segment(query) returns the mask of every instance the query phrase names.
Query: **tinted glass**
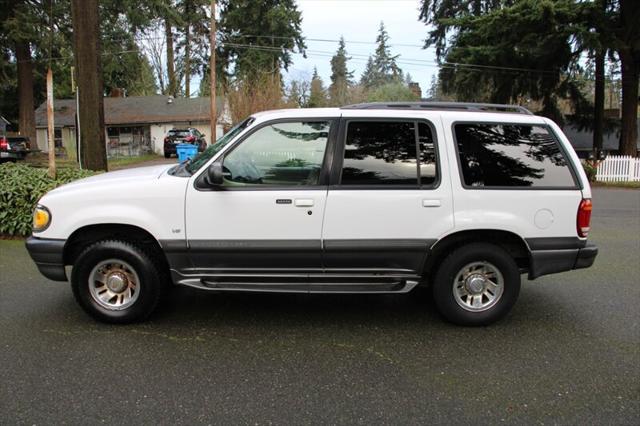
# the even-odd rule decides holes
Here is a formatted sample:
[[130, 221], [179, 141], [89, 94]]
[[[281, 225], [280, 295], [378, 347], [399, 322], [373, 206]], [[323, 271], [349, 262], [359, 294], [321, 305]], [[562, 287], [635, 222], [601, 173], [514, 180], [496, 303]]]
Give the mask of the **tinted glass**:
[[368, 121], [364, 122], [348, 122], [341, 182], [342, 185], [417, 185], [417, 163], [415, 131], [414, 122], [381, 122]]
[[256, 131], [225, 157], [223, 165], [227, 185], [313, 185], [318, 184], [330, 128], [330, 122], [292, 122], [269, 125]]
[[460, 124], [456, 124], [455, 131], [463, 178], [466, 185], [476, 187], [571, 187], [575, 186], [567, 161], [554, 137], [545, 127], [532, 125]]

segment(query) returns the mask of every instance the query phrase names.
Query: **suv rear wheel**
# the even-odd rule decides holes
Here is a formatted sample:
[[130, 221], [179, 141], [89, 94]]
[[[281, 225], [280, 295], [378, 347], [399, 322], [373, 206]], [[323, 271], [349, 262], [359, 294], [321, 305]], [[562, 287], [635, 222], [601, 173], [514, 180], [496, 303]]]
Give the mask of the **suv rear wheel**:
[[145, 319], [155, 308], [166, 289], [165, 280], [159, 274], [159, 268], [152, 256], [137, 246], [128, 242], [115, 240], [98, 241], [84, 250], [75, 261], [71, 276], [71, 285], [75, 298], [86, 312], [98, 320], [111, 323], [128, 323]]
[[472, 243], [455, 250], [449, 254], [436, 272], [433, 287], [434, 298], [438, 309], [445, 318], [456, 324], [472, 326], [487, 325], [501, 319], [510, 311], [518, 297], [520, 288], [520, 275], [518, 267], [515, 261], [505, 250], [498, 246], [486, 243]]

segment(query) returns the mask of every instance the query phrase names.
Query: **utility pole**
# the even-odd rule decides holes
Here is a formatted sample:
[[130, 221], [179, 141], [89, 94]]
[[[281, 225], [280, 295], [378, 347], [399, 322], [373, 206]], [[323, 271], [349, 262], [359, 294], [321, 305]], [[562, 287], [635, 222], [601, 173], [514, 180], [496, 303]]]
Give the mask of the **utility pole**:
[[46, 104], [47, 108], [47, 124], [48, 146], [48, 176], [55, 180], [56, 175], [55, 152], [54, 123], [53, 91], [53, 85], [52, 70], [50, 65], [47, 72], [46, 81], [47, 99]]
[[50, 12], [49, 17], [50, 33], [49, 56], [49, 60], [48, 69], [46, 77], [46, 86], [47, 98], [46, 102], [47, 118], [48, 151], [48, 174], [52, 179], [56, 179], [55, 148], [54, 117], [53, 94], [53, 80], [51, 64], [52, 47], [53, 41], [53, 0], [49, 0]]
[[211, 0], [211, 11], [210, 46], [210, 105], [211, 115], [210, 122], [211, 144], [214, 144], [216, 140], [217, 112], [216, 103], [216, 61], [215, 57], [216, 47], [216, 23], [215, 18], [216, 0]]

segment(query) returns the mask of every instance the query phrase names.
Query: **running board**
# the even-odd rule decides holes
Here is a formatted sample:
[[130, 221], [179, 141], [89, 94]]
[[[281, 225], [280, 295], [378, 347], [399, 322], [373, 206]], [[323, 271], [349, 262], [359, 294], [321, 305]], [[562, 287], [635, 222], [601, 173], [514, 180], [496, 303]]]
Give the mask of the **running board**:
[[190, 277], [182, 276], [176, 279], [176, 284], [209, 291], [240, 292], [270, 292], [293, 293], [359, 293], [374, 294], [407, 293], [419, 284], [418, 279], [408, 279], [395, 277], [369, 276], [348, 276], [334, 277], [313, 275], [313, 276], [285, 276], [276, 277], [272, 276], [258, 277], [240, 277], [220, 276]]

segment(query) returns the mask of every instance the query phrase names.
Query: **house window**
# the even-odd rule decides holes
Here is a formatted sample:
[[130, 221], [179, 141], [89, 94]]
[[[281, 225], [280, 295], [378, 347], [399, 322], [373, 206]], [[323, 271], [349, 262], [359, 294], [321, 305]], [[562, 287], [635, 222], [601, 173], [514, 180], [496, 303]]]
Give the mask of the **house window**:
[[149, 126], [116, 126], [107, 128], [107, 154], [109, 157], [130, 156], [137, 156], [142, 155], [151, 151], [150, 134], [150, 130]]
[[[56, 149], [64, 147], [63, 146], [62, 129], [60, 128], [54, 128], [54, 145]], [[49, 145], [49, 134], [47, 130], [45, 129], [46, 140], [47, 142], [47, 148]]]
[[54, 144], [56, 148], [63, 148], [63, 141], [62, 134], [62, 130], [61, 128], [57, 128], [55, 129], [54, 130]]

